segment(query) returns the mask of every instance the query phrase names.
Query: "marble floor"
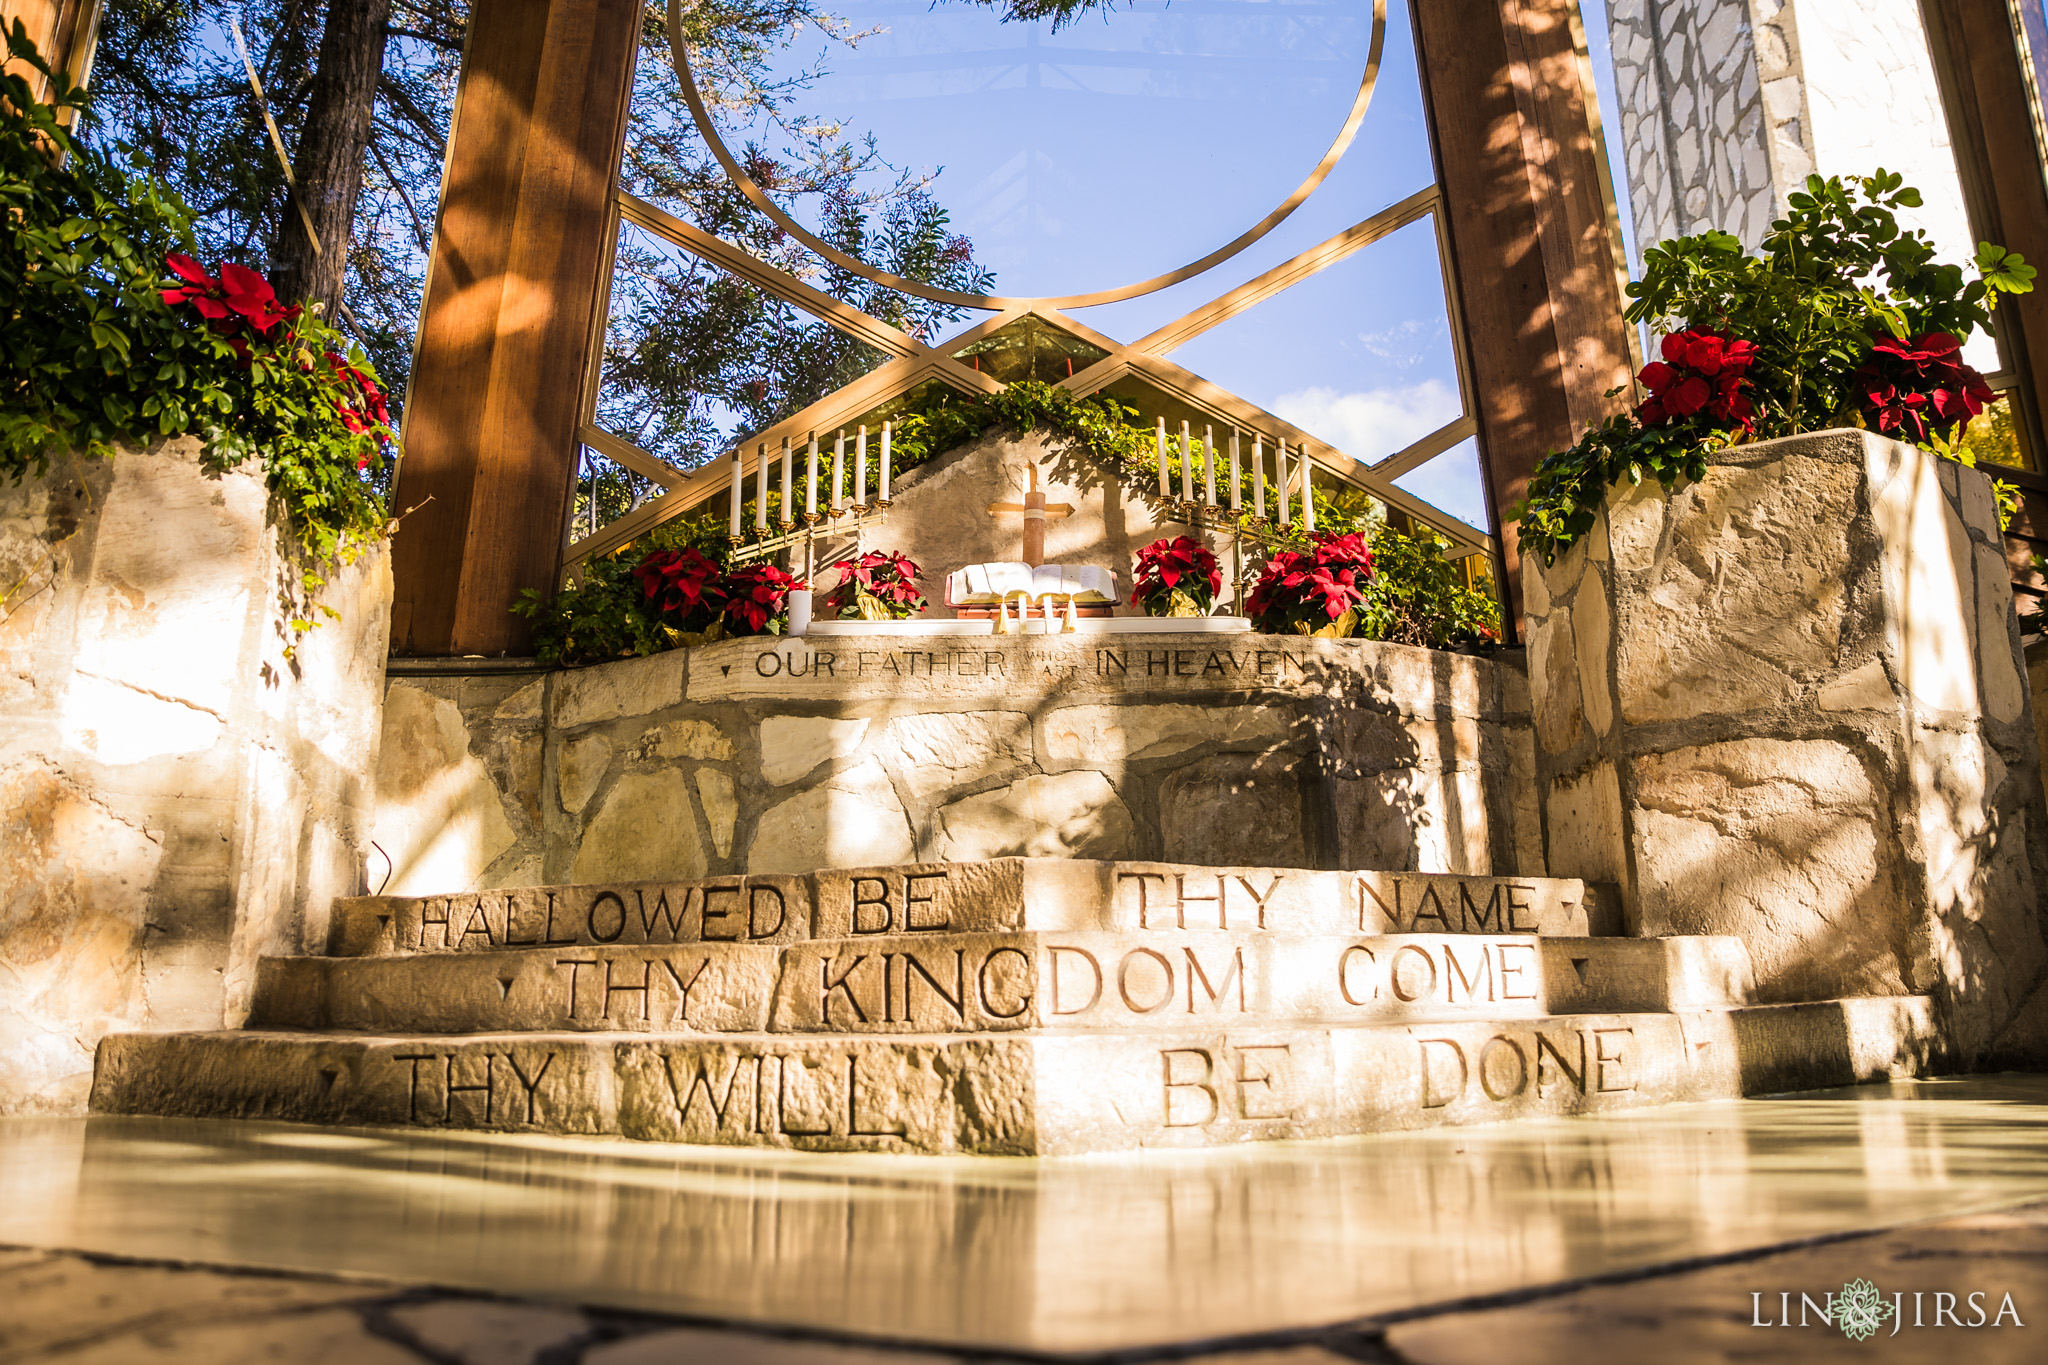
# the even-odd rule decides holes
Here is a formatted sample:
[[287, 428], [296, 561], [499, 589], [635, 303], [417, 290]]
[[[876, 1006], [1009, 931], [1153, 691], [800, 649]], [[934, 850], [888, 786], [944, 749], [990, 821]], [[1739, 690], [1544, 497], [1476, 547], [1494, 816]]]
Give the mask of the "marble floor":
[[[264, 1123], [158, 1119], [0, 1120], [0, 1245], [32, 1259], [47, 1251], [483, 1293], [543, 1315], [560, 1307], [706, 1321], [979, 1354], [1216, 1349], [1297, 1352], [1341, 1324], [1388, 1353], [1350, 1359], [1458, 1359], [1459, 1325], [1567, 1294], [1620, 1294], [1645, 1276], [1714, 1277], [1716, 1266], [1805, 1253], [1844, 1235], [1945, 1219], [1959, 1227], [2048, 1196], [2048, 1076], [1993, 1076], [1671, 1107], [1589, 1120], [1551, 1120], [1211, 1152], [1044, 1160], [810, 1156], [563, 1139], [319, 1129]], [[1732, 1278], [1711, 1314], [1736, 1329], [1751, 1303]]]

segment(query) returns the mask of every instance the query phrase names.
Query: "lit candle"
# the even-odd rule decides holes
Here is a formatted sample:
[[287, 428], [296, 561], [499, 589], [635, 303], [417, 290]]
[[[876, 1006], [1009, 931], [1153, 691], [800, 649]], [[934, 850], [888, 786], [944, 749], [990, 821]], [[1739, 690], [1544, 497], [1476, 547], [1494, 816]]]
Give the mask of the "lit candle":
[[865, 425], [861, 425], [857, 431], [856, 449], [855, 506], [863, 510], [867, 507], [867, 434]]
[[1215, 472], [1216, 460], [1213, 425], [1205, 424], [1204, 457], [1204, 485], [1205, 503], [1213, 509], [1217, 504]]
[[842, 428], [836, 435], [831, 471], [830, 509], [835, 517], [842, 512], [844, 505], [843, 494], [844, 476], [845, 435]]
[[1162, 416], [1157, 419], [1156, 437], [1158, 473], [1162, 498], [1170, 498], [1171, 494], [1166, 452], [1166, 421]]
[[1181, 426], [1180, 449], [1182, 468], [1182, 500], [1190, 504], [1194, 501], [1192, 452], [1191, 447], [1190, 423], [1184, 420]]
[[793, 524], [793, 456], [791, 440], [787, 435], [781, 441], [781, 496], [779, 524], [786, 529]]
[[891, 422], [885, 421], [882, 428], [881, 441], [881, 457], [879, 495], [879, 502], [886, 504], [891, 500]]
[[1302, 520], [1305, 531], [1311, 533], [1315, 532], [1315, 516], [1312, 483], [1312, 473], [1313, 465], [1304, 446], [1300, 453], [1299, 467], [1301, 472], [1303, 487], [1301, 491], [1302, 507]]
[[1255, 432], [1252, 456], [1253, 474], [1254, 512], [1256, 518], [1263, 521], [1266, 515], [1265, 502], [1265, 486], [1262, 441], [1262, 435]]
[[741, 533], [743, 478], [740, 450], [736, 447], [732, 453], [730, 499], [729, 538], [737, 540]]
[[1230, 450], [1230, 507], [1233, 512], [1241, 511], [1241, 496], [1240, 479], [1241, 475], [1240, 456], [1240, 429], [1233, 427]]
[[817, 512], [817, 494], [819, 451], [817, 436], [814, 430], [810, 436], [808, 448], [806, 472], [806, 501], [805, 510], [807, 519], [814, 519]]
[[765, 443], [761, 443], [757, 450], [757, 464], [755, 528], [759, 532], [765, 532], [768, 526], [769, 462]]
[[1286, 449], [1284, 436], [1276, 443], [1276, 483], [1278, 523], [1283, 530], [1289, 526], [1289, 502], [1287, 488]]

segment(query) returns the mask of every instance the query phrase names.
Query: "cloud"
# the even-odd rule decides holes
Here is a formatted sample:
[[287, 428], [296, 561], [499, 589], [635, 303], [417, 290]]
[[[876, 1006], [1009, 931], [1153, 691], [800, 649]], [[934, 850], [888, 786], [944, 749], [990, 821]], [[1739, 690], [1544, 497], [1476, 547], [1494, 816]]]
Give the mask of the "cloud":
[[1371, 463], [1395, 453], [1460, 416], [1463, 407], [1455, 389], [1433, 378], [1411, 386], [1340, 393], [1332, 387], [1314, 386], [1279, 396], [1272, 405], [1272, 412], [1358, 460]]

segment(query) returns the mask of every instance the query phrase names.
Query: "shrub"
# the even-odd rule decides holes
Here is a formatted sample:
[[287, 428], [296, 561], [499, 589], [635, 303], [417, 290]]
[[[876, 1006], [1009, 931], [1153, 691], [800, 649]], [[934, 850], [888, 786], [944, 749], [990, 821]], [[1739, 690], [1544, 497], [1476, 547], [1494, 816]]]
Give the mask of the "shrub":
[[1222, 578], [1216, 556], [1193, 537], [1183, 536], [1155, 541], [1138, 550], [1134, 560], [1132, 600], [1150, 616], [1199, 617], [1208, 615], [1220, 590]]
[[1359, 533], [1318, 532], [1307, 551], [1282, 550], [1271, 557], [1246, 605], [1255, 627], [1263, 632], [1342, 637], [1353, 634], [1365, 606], [1364, 588], [1373, 575], [1373, 557]]
[[898, 552], [872, 551], [837, 566], [840, 581], [823, 596], [824, 615], [845, 619], [882, 620], [907, 618], [927, 610], [927, 599], [915, 586], [921, 571], [917, 564]]

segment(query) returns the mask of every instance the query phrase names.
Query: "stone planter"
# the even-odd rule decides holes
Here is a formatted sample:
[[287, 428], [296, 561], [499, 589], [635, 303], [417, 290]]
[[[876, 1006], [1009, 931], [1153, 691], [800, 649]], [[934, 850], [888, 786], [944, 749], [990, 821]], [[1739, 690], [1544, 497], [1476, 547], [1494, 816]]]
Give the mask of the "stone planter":
[[1614, 496], [1594, 531], [1549, 569], [1525, 560], [1530, 678], [1551, 873], [1619, 883], [1631, 932], [1641, 935], [1733, 933], [1748, 943], [1763, 1001], [1929, 994], [1958, 1061], [1982, 1060], [2008, 1035], [2048, 964], [2036, 894], [2046, 875], [2038, 748], [1989, 478], [1864, 431], [1841, 430], [1743, 446], [1715, 456], [1704, 481], [1669, 495], [1653, 483]]
[[0, 1044], [0, 1111], [83, 1112], [96, 1040], [112, 1028], [186, 1029], [238, 1024], [247, 1009], [257, 957], [323, 943], [328, 899], [359, 888], [377, 743], [391, 588], [385, 555], [376, 553], [336, 576], [322, 599], [341, 614], [305, 638], [294, 669], [284, 661], [279, 542], [261, 475], [249, 470], [211, 479], [199, 468], [197, 442], [180, 440], [102, 460], [61, 457], [45, 476], [0, 488], [0, 733]]

